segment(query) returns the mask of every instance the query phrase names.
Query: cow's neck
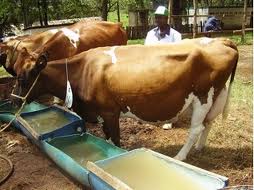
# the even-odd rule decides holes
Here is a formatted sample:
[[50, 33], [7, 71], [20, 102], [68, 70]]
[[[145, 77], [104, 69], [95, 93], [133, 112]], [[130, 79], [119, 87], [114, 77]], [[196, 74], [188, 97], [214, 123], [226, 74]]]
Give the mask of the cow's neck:
[[[42, 75], [42, 79], [44, 84], [47, 84], [47, 91], [51, 93], [52, 95], [56, 96], [61, 99], [65, 99], [67, 82], [66, 60], [67, 59], [64, 59], [53, 63], [49, 62], [47, 66], [43, 71], [41, 74]], [[78, 78], [79, 78], [77, 69], [76, 68], [76, 62], [71, 62], [67, 61], [68, 78], [71, 84], [72, 89], [74, 92], [77, 87]]]

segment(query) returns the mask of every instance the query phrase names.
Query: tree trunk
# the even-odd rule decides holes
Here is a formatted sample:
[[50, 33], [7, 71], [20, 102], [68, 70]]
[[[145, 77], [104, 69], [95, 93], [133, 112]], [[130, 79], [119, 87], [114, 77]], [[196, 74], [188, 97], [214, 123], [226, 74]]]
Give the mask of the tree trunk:
[[120, 22], [120, 11], [119, 4], [119, 0], [117, 0], [117, 14], [118, 22]]
[[39, 13], [39, 17], [40, 25], [43, 26], [43, 21], [42, 17], [41, 8], [40, 0], [37, 0], [37, 5]]
[[108, 11], [108, 0], [102, 0], [102, 19], [105, 21], [107, 21]]
[[244, 42], [245, 40], [245, 29], [246, 19], [247, 5], [247, 0], [244, 0], [244, 10], [243, 11], [244, 15], [243, 13], [242, 27], [242, 34], [241, 41]]
[[28, 12], [26, 8], [26, 6], [24, 0], [21, 0], [21, 9], [23, 14], [24, 24], [24, 28], [27, 28], [28, 26], [28, 19], [27, 12]]
[[193, 20], [194, 21], [193, 24], [193, 38], [197, 37], [196, 36], [196, 31], [197, 17], [196, 18], [197, 12], [197, 4], [196, 0], [193, 0], [194, 13]]
[[169, 13], [168, 22], [170, 25], [173, 24], [172, 17], [172, 10], [173, 4], [173, 0], [169, 0], [168, 5], [168, 9]]
[[47, 26], [48, 26], [48, 18], [47, 11], [48, 5], [47, 0], [42, 0], [42, 7], [43, 17], [44, 25]]

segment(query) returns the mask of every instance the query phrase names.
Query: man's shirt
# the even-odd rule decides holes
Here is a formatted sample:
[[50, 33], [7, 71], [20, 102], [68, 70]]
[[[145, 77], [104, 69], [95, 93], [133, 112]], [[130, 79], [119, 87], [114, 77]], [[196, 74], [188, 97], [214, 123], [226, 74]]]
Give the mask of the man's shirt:
[[167, 32], [162, 33], [158, 27], [156, 27], [148, 32], [145, 41], [145, 45], [162, 44], [168, 43], [172, 43], [181, 41], [182, 37], [181, 34], [172, 28], [168, 27], [169, 28], [165, 31]]

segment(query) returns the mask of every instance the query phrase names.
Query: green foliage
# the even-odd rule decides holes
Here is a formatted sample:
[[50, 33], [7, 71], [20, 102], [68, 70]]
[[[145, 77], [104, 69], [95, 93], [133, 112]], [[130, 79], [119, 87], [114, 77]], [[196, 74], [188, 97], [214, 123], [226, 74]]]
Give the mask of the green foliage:
[[[128, 25], [129, 22], [128, 17], [128, 13], [124, 13], [126, 12], [121, 10], [120, 13], [120, 22], [123, 23], [123, 27], [129, 26]], [[118, 22], [117, 15], [116, 11], [114, 12], [110, 12], [108, 16], [108, 21], [114, 22]]]
[[10, 26], [10, 24], [17, 24], [19, 21], [18, 15], [20, 12], [16, 9], [16, 5], [15, 1], [5, 0], [1, 0], [0, 17], [0, 34]]
[[[58, 9], [57, 14], [61, 16], [61, 19], [74, 18], [86, 17], [93, 16], [99, 16], [100, 11], [98, 9], [96, 0], [83, 1], [77, 0], [64, 0], [58, 5]], [[51, 19], [54, 19], [58, 16], [53, 16], [54, 11], [55, 13], [54, 6], [53, 6], [49, 8], [51, 9], [50, 13]]]

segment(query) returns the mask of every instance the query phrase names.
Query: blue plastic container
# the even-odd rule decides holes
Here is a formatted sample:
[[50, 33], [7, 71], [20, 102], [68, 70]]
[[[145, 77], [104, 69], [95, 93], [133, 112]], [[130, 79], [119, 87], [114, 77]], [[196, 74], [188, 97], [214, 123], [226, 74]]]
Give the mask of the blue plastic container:
[[[47, 108], [32, 112], [21, 113], [20, 116], [17, 117], [16, 122], [16, 128], [20, 129], [24, 134], [32, 140], [38, 145], [39, 141], [46, 139], [51, 139], [60, 136], [62, 136], [74, 134], [80, 134], [85, 132], [85, 125], [81, 117], [76, 114], [75, 113], [68, 110], [66, 110], [58, 106], [52, 106]], [[58, 120], [64, 119], [63, 125], [59, 124], [52, 128], [53, 129], [49, 128], [48, 130], [44, 130], [47, 126], [43, 125], [46, 122], [48, 122], [48, 125], [54, 124], [54, 120], [58, 119], [58, 117], [62, 117]], [[40, 116], [40, 121], [43, 124], [41, 125], [38, 125], [39, 122], [34, 122], [34, 120], [39, 118]], [[44, 121], [48, 119], [50, 121]]]
[[[13, 106], [9, 100], [3, 100], [5, 101], [0, 101], [0, 121], [6, 122], [10, 122], [14, 117], [15, 114], [18, 110], [18, 108]], [[40, 104], [36, 102], [31, 102], [30, 104], [26, 104], [22, 110], [21, 113], [28, 113], [40, 110], [47, 108], [47, 106]], [[15, 121], [14, 122], [15, 124]]]
[[[94, 136], [88, 133], [83, 133], [85, 134], [80, 134], [58, 137], [48, 140], [41, 141], [40, 146], [43, 151], [63, 170], [68, 173], [71, 177], [83, 185], [89, 187], [90, 185], [88, 178], [88, 171], [85, 165], [81, 160], [83, 155], [83, 158], [89, 160], [89, 156], [91, 158], [91, 154], [96, 154], [96, 152], [100, 152], [104, 155], [100, 158], [96, 156], [92, 157], [93, 161], [113, 157], [125, 152], [127, 151], [108, 143], [102, 139]], [[84, 150], [84, 144], [89, 144], [95, 151], [88, 150]], [[78, 149], [78, 156], [73, 155], [71, 149], [73, 148]]]

